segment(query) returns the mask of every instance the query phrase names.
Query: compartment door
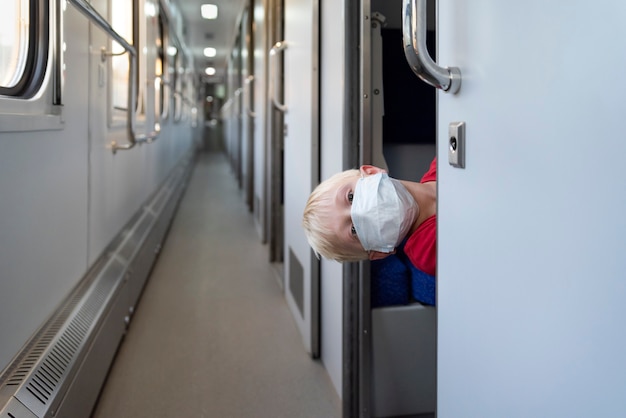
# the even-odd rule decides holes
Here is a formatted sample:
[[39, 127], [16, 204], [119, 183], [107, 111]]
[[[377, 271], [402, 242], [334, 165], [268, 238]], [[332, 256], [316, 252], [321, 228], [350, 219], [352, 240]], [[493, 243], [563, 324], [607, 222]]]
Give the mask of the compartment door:
[[284, 258], [285, 266], [285, 290], [288, 303], [300, 330], [306, 350], [316, 358], [319, 354], [319, 263], [307, 242], [303, 230], [300, 226], [304, 208], [309, 195], [319, 178], [319, 128], [318, 105], [319, 101], [318, 70], [318, 0], [285, 0], [284, 32], [287, 48], [284, 52], [284, 73], [285, 103], [287, 109], [284, 115], [284, 172], [288, 173], [284, 178], [284, 199], [285, 221], [285, 242]]
[[243, 13], [240, 27], [240, 31], [241, 69], [241, 82], [242, 86], [241, 101], [241, 153], [242, 187], [246, 203], [250, 211], [253, 212], [254, 169], [254, 155], [253, 140], [255, 119], [252, 109], [253, 98], [251, 80], [249, 77], [254, 77], [254, 58], [252, 46], [253, 38], [251, 8], [245, 8]]
[[[624, 326], [626, 315], [626, 215], [626, 176], [623, 171], [626, 142], [623, 138], [625, 79], [611, 69], [626, 68], [625, 27], [626, 3], [603, 1], [591, 3], [576, 2], [565, 9], [560, 3], [539, 1], [511, 2], [488, 0], [475, 4], [458, 0], [439, 0], [439, 65], [460, 67], [463, 78], [459, 94], [438, 93], [438, 417], [619, 416], [626, 410], [626, 334]], [[458, 121], [466, 122], [466, 168], [453, 168], [448, 162], [448, 124]]]

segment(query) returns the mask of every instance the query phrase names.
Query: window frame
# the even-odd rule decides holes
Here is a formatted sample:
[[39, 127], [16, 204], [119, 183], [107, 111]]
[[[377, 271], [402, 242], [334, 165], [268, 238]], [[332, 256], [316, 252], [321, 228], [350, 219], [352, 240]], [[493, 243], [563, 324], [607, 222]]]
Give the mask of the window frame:
[[[140, 81], [143, 54], [140, 48], [140, 12], [137, 0], [130, 0], [132, 17], [131, 22], [131, 35], [132, 39], [126, 39], [127, 42], [134, 47], [137, 54], [136, 61], [136, 73], [132, 75], [125, 73], [125, 84], [124, 89], [127, 95], [129, 90], [128, 86], [132, 82], [130, 77], [134, 77], [136, 82], [136, 100], [135, 111], [137, 118], [137, 122], [142, 122], [142, 116], [143, 103], [142, 94], [143, 90]], [[107, 60], [107, 69], [108, 75], [107, 79], [108, 113], [108, 124], [110, 128], [119, 128], [126, 127], [128, 99], [127, 96], [123, 107], [117, 105], [114, 96], [114, 86], [120, 81], [115, 79], [116, 75], [113, 68], [114, 60], [119, 58], [120, 59], [128, 60], [128, 65], [130, 65], [130, 56], [128, 51], [118, 56], [109, 56]], [[113, 22], [113, 4], [114, 0], [107, 1], [109, 22]], [[113, 47], [116, 43], [111, 37], [108, 41], [108, 51], [113, 51]], [[126, 5], [128, 5], [128, 0], [117, 0]], [[113, 27], [113, 29], [119, 32], [117, 28]]]
[[28, 38], [26, 60], [22, 74], [19, 81], [15, 85], [11, 87], [0, 86], [0, 96], [24, 99], [31, 99], [40, 89], [44, 80], [48, 64], [48, 58], [50, 46], [50, 12], [49, 1], [43, 0], [29, 0], [29, 21]]
[[36, 59], [30, 73], [30, 84], [24, 88], [20, 95], [10, 95], [0, 94], [0, 132], [28, 132], [50, 130], [60, 130], [64, 129], [62, 98], [64, 86], [63, 14], [65, 9], [62, 0], [30, 0], [36, 7], [37, 12], [31, 16], [37, 21], [29, 23], [38, 28], [36, 37], [30, 36], [29, 45], [34, 42], [36, 50], [31, 52]]
[[184, 103], [182, 94], [183, 94], [184, 73], [185, 63], [185, 58], [181, 47], [177, 45], [178, 50], [174, 58], [174, 105], [173, 118], [175, 123], [181, 122], [183, 114], [183, 109]]
[[170, 79], [169, 69], [170, 61], [167, 49], [170, 43], [169, 38], [169, 23], [161, 6], [159, 6], [157, 29], [157, 39], [160, 39], [160, 48], [157, 44], [156, 58], [161, 60], [160, 88], [157, 95], [155, 93], [155, 106], [158, 110], [161, 121], [166, 121], [169, 116], [169, 99], [171, 88], [169, 85]]

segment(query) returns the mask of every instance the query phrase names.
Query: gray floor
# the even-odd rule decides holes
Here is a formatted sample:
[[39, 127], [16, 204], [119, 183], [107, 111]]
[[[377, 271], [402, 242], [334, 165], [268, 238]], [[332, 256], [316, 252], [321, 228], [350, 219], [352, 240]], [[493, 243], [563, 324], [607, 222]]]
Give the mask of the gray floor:
[[224, 156], [217, 152], [200, 157], [165, 244], [93, 414], [93, 418], [163, 417], [341, 417], [341, 403], [323, 366], [307, 354], [278, 284], [275, 272], [268, 262], [267, 249], [260, 242], [236, 181]]

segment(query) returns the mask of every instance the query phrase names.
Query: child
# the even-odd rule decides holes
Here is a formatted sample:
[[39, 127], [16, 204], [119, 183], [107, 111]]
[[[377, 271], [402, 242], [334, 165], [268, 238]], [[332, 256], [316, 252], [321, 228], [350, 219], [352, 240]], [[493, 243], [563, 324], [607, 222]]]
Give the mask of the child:
[[400, 250], [417, 270], [434, 279], [436, 268], [436, 157], [419, 183], [389, 178], [384, 169], [364, 164], [359, 170], [349, 170], [336, 174], [316, 187], [309, 197], [303, 216], [303, 226], [309, 243], [318, 256], [340, 261], [376, 260], [384, 258]]

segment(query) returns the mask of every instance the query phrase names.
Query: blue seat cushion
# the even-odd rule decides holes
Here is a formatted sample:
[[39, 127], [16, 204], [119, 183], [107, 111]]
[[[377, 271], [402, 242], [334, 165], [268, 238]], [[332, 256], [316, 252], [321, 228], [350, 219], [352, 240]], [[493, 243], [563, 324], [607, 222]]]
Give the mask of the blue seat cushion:
[[411, 290], [412, 297], [417, 301], [426, 305], [430, 305], [434, 306], [436, 303], [436, 278], [418, 269], [409, 263]]
[[409, 270], [405, 263], [397, 256], [393, 254], [381, 260], [375, 260], [371, 262], [371, 308], [408, 304], [410, 300], [409, 281], [410, 275]]
[[436, 305], [436, 278], [416, 268], [401, 250], [395, 254], [389, 255], [383, 259], [371, 261], [371, 308], [388, 306], [405, 305], [413, 301], [432, 306]]

